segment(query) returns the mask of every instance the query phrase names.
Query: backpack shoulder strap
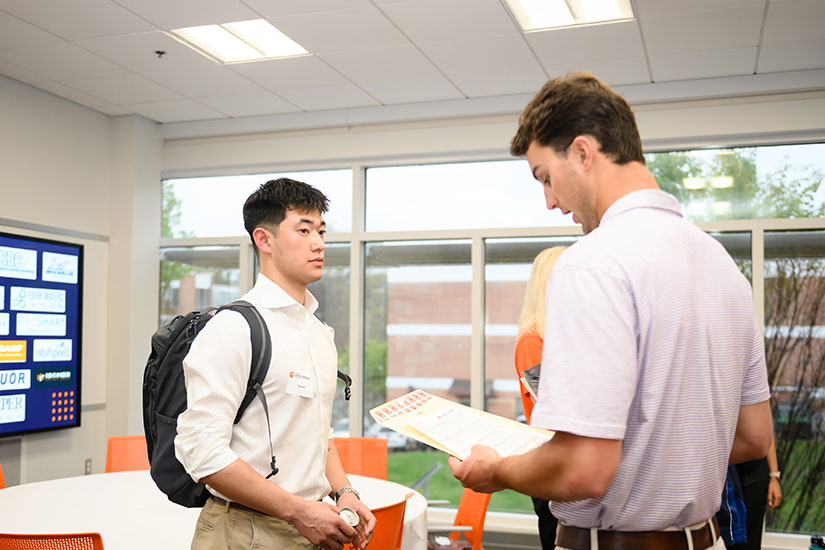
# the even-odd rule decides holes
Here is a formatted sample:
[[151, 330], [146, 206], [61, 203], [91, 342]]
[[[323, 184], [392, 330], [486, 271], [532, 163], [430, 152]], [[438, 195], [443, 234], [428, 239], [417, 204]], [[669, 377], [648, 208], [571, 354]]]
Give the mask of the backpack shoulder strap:
[[252, 362], [246, 392], [233, 422], [238, 423], [245, 411], [254, 399], [258, 397], [262, 404], [267, 422], [269, 444], [271, 457], [271, 473], [266, 476], [267, 479], [279, 472], [275, 464], [276, 460], [272, 447], [271, 429], [267, 401], [262, 386], [268, 372], [271, 360], [272, 348], [271, 338], [265, 321], [255, 306], [245, 300], [237, 300], [227, 305], [223, 306], [218, 310], [228, 309], [241, 313], [249, 325], [250, 329], [252, 356]]
[[257, 308], [248, 302], [242, 300], [238, 300], [220, 308], [235, 311], [243, 315], [250, 328], [252, 352], [252, 363], [246, 392], [233, 423], [238, 423], [246, 409], [256, 396], [255, 385], [262, 385], [267, 375], [271, 360], [272, 346], [270, 335], [266, 323]]

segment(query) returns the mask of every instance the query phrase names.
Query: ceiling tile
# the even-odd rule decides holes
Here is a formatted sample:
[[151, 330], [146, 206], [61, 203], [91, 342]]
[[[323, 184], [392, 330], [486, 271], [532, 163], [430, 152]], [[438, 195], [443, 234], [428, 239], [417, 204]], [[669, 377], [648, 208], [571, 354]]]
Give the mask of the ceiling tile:
[[[636, 16], [643, 18], [654, 16], [661, 16], [682, 14], [718, 10], [720, 6], [728, 9], [754, 6], [765, 7], [765, 0], [724, 0], [724, 3], [717, 0], [636, 0], [635, 4], [636, 10]], [[773, 3], [778, 0], [772, 0]]]
[[652, 17], [643, 19], [640, 23], [644, 34], [645, 44], [649, 55], [661, 55], [684, 52], [696, 52], [717, 49], [731, 49], [757, 45], [762, 24], [763, 12], [762, 7], [755, 6], [741, 8], [686, 14], [675, 16]]
[[[128, 69], [147, 75], [153, 74], [158, 71], [174, 71], [197, 68], [219, 66], [215, 62], [207, 58], [160, 31], [150, 32], [88, 40], [77, 42], [79, 46]], [[166, 53], [160, 57], [155, 53], [156, 49]]]
[[306, 14], [327, 11], [334, 11], [351, 8], [359, 7], [372, 6], [371, 0], [245, 0], [246, 4], [257, 12], [263, 17], [279, 17], [291, 15]]
[[299, 109], [269, 92], [260, 92], [258, 93], [250, 93], [198, 98], [198, 102], [203, 104], [221, 113], [230, 117], [258, 116], [300, 111]]
[[346, 79], [315, 56], [302, 56], [298, 57], [251, 63], [243, 63], [231, 65], [231, 69], [267, 89], [277, 92], [283, 89], [306, 88], [317, 86], [323, 87], [347, 83]]
[[219, 119], [227, 117], [193, 100], [187, 99], [181, 100], [167, 101], [130, 105], [134, 112], [152, 120], [162, 123], [182, 122], [186, 121]]
[[438, 68], [449, 76], [456, 74], [482, 74], [501, 70], [528, 69], [540, 70], [539, 64], [528, 47], [521, 35], [499, 35], [480, 38], [474, 38], [445, 42], [420, 44], [421, 50]]
[[0, 11], [0, 49], [7, 49], [49, 43], [62, 41], [61, 39], [50, 33], [4, 12]]
[[42, 89], [69, 100], [92, 109], [101, 111], [106, 108], [106, 114], [110, 114], [113, 111], [119, 114], [124, 114], [129, 111], [120, 106], [116, 106], [99, 98], [90, 95], [65, 85], [57, 82], [49, 81], [38, 86]]
[[519, 34], [520, 30], [510, 17], [507, 11], [499, 0], [419, 0], [414, 2], [395, 2], [380, 5], [380, 9], [394, 21], [413, 42], [442, 42], [466, 38], [475, 38], [501, 34]]
[[586, 71], [612, 86], [617, 86], [635, 84], [649, 84], [651, 80], [645, 57], [627, 58], [590, 61], [576, 64], [566, 63], [544, 66], [551, 78], [564, 75], [572, 71]]
[[546, 78], [543, 72], [539, 70], [520, 69], [514, 69], [476, 74], [462, 74], [452, 75], [451, 79], [466, 96], [471, 98], [528, 93], [532, 93], [538, 90], [545, 83]]
[[364, 82], [358, 84], [384, 105], [410, 103], [451, 99], [461, 99], [465, 97], [459, 90], [444, 77], [435, 78], [395, 79], [384, 81]]
[[825, 40], [821, 41], [814, 41], [778, 44], [764, 44], [760, 49], [757, 71], [759, 73], [825, 68]]
[[250, 80], [236, 73], [225, 67], [216, 65], [212, 67], [178, 71], [168, 71], [160, 72], [150, 76], [151, 80], [177, 91], [186, 96], [194, 98], [231, 94], [263, 92], [263, 88]]
[[388, 48], [325, 54], [318, 56], [348, 78], [356, 82], [371, 81], [386, 81], [394, 79], [412, 79], [420, 77], [436, 77], [441, 75], [437, 68], [413, 46], [400, 46]]
[[279, 96], [307, 111], [348, 108], [380, 105], [377, 101], [352, 84], [343, 84], [338, 86], [303, 88], [282, 90], [278, 92]]
[[605, 24], [563, 28], [529, 33], [525, 35], [534, 52], [544, 66], [563, 64], [581, 65], [586, 62], [610, 59], [630, 59], [644, 57], [644, 52], [637, 24], [634, 20]]
[[66, 81], [66, 85], [116, 105], [122, 105], [177, 99], [181, 96], [176, 92], [138, 75], [132, 74], [114, 76]]
[[260, 18], [259, 14], [252, 10], [239, 0], [117, 0], [118, 3], [156, 25], [160, 29], [167, 30], [186, 27], [248, 20]]
[[702, 52], [679, 53], [649, 57], [654, 82], [668, 81], [752, 74], [754, 70], [757, 49], [753, 47], [727, 50], [717, 50]]
[[409, 42], [399, 30], [374, 6], [329, 12], [324, 12], [269, 19], [273, 25], [311, 53], [318, 54], [331, 52], [381, 48], [408, 44]]
[[825, 2], [821, 0], [810, 0], [799, 2], [787, 2], [779, 4], [769, 4], [763, 35], [763, 44], [825, 40]]
[[0, 75], [4, 75], [11, 78], [37, 87], [40, 83], [52, 81], [51, 80], [39, 74], [32, 72], [27, 69], [1, 59], [0, 60]]
[[71, 43], [60, 43], [39, 45], [0, 51], [0, 58], [4, 59], [47, 77], [59, 81], [72, 79], [87, 78], [123, 74], [127, 70], [97, 56]]
[[2, 9], [28, 22], [69, 41], [95, 37], [108, 36], [153, 30], [154, 28], [150, 23], [111, 0], [3, 0]]

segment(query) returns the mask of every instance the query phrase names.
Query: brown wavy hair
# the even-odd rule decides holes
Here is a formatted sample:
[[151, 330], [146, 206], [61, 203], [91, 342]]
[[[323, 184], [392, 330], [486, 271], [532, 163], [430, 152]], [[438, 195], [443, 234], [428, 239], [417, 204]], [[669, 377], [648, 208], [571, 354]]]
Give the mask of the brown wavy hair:
[[634, 114], [626, 100], [604, 83], [591, 74], [584, 72], [574, 72], [548, 81], [528, 104], [520, 115], [518, 130], [511, 143], [510, 151], [513, 156], [523, 156], [533, 141], [543, 146], [549, 146], [558, 152], [565, 152], [578, 135], [590, 135], [597, 139], [601, 146], [601, 151], [617, 164], [625, 164], [636, 161], [645, 164], [640, 137]]

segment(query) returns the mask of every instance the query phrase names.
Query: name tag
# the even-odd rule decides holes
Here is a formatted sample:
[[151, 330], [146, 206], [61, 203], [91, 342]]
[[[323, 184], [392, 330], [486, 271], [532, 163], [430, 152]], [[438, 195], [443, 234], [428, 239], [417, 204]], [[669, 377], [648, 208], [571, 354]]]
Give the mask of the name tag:
[[303, 397], [313, 398], [314, 394], [312, 380], [312, 376], [293, 370], [289, 372], [289, 377], [286, 390], [286, 393], [292, 395], [297, 395]]

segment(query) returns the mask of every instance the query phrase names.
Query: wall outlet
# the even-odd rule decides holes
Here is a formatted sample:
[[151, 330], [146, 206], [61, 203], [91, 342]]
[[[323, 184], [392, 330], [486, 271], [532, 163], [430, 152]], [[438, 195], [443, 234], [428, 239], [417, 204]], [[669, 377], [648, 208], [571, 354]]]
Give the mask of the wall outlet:
[[88, 475], [92, 473], [92, 459], [88, 457], [85, 461], [85, 470], [84, 475]]

